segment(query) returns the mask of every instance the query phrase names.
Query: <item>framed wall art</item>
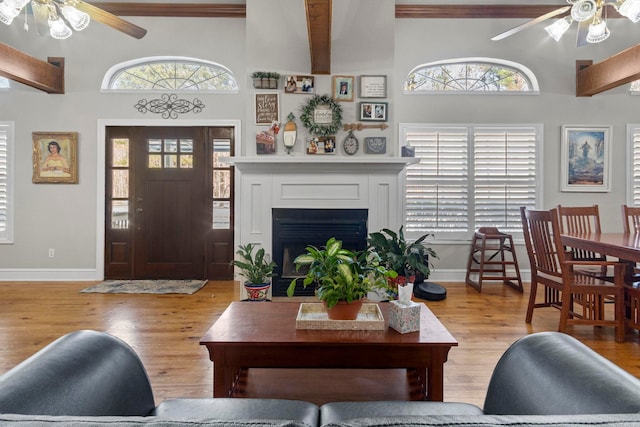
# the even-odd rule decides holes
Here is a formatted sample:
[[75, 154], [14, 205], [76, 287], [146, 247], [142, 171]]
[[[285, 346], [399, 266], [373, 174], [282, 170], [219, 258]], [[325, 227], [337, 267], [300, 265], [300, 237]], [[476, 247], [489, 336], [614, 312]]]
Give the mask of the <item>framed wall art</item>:
[[307, 75], [292, 75], [285, 77], [285, 84], [284, 89], [285, 93], [296, 94], [314, 94], [314, 77]]
[[388, 120], [388, 103], [384, 102], [379, 103], [369, 102], [361, 102], [359, 110], [359, 120], [362, 121], [383, 121], [383, 122]]
[[32, 179], [33, 183], [69, 183], [74, 184], [78, 182], [77, 148], [78, 138], [77, 132], [32, 132], [33, 148], [33, 174]]
[[386, 137], [364, 137], [365, 145], [365, 152], [369, 154], [386, 154]]
[[561, 151], [561, 191], [582, 192], [610, 192], [610, 163], [611, 141], [611, 126], [574, 126], [562, 125]]
[[386, 75], [361, 75], [359, 82], [359, 94], [360, 98], [386, 98]]
[[354, 76], [334, 76], [333, 79], [332, 89], [333, 97], [336, 101], [342, 101], [349, 102], [353, 101], [354, 97]]
[[255, 123], [258, 125], [270, 125], [274, 122], [279, 122], [279, 93], [255, 93]]

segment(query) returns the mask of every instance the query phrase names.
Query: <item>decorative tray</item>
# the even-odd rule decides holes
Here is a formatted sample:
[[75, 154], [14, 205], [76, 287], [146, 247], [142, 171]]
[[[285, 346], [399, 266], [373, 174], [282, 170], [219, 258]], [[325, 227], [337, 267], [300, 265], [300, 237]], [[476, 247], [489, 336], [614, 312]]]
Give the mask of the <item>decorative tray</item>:
[[329, 319], [325, 308], [322, 303], [301, 303], [296, 321], [296, 329], [342, 330], [385, 330], [385, 320], [377, 304], [373, 303], [364, 303], [356, 320], [335, 320]]

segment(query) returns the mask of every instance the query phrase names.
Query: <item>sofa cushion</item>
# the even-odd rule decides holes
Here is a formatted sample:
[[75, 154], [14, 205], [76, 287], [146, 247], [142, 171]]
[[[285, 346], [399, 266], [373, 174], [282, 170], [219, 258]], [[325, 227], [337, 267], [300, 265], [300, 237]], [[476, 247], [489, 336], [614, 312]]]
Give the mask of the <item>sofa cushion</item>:
[[124, 341], [105, 333], [87, 330], [71, 332], [59, 338], [4, 374], [0, 376], [0, 413], [55, 415], [142, 416], [148, 415], [154, 409], [155, 403], [146, 371], [137, 355]]
[[614, 414], [592, 415], [560, 415], [530, 416], [464, 415], [403, 416], [389, 417], [363, 418], [323, 425], [323, 427], [398, 427], [402, 426], [413, 427], [585, 427], [589, 426], [616, 427], [638, 427], [640, 423], [640, 414]]
[[292, 421], [264, 420], [237, 420], [233, 419], [225, 420], [214, 419], [186, 420], [164, 419], [156, 417], [85, 417], [63, 416], [31, 415], [7, 414], [0, 414], [0, 424], [4, 427], [50, 427], [54, 426], [67, 427], [310, 427], [303, 423]]
[[597, 353], [570, 335], [557, 332], [540, 332], [523, 337], [510, 346], [497, 363], [488, 387], [483, 409], [490, 414], [521, 415], [601, 414], [606, 413], [640, 413], [640, 380]]
[[204, 399], [173, 399], [167, 400], [158, 405], [154, 413], [157, 417], [173, 419], [234, 419], [241, 420], [252, 419], [275, 420], [293, 420], [302, 422], [310, 426], [318, 426], [319, 416], [319, 409], [317, 405], [304, 401], [280, 399], [228, 398], [206, 398]]
[[410, 416], [435, 415], [483, 415], [483, 410], [473, 404], [450, 402], [414, 401], [371, 401], [369, 402], [333, 402], [325, 404], [320, 407], [320, 418], [321, 424], [335, 423], [355, 418], [388, 417], [397, 415]]

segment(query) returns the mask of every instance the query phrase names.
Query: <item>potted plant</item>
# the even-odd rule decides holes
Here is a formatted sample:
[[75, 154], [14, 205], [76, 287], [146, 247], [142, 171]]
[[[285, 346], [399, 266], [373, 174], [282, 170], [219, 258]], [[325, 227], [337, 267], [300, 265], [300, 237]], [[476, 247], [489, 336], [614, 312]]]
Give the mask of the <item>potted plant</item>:
[[249, 243], [245, 245], [239, 245], [236, 253], [242, 258], [233, 260], [232, 264], [240, 269], [239, 274], [245, 278], [244, 286], [250, 301], [263, 301], [267, 299], [268, 291], [271, 285], [270, 278], [274, 276], [274, 269], [276, 265], [265, 252], [264, 248], [260, 248], [254, 253], [255, 245]]
[[[266, 72], [261, 71], [257, 71], [252, 74], [252, 76], [254, 88], [260, 89], [264, 88], [268, 88], [268, 73]], [[262, 80], [265, 79], [265, 81]]]
[[388, 229], [383, 229], [378, 232], [370, 233], [368, 240], [368, 249], [372, 250], [379, 254], [384, 266], [397, 272], [396, 284], [403, 284], [409, 282], [416, 283], [420, 283], [430, 276], [431, 259], [438, 259], [436, 252], [423, 244], [424, 240], [432, 234], [427, 233], [421, 236], [416, 240], [412, 242], [408, 242], [405, 238], [402, 225], [397, 233]]
[[269, 86], [267, 86], [271, 89], [277, 89], [278, 87], [278, 82], [280, 78], [280, 74], [276, 72], [269, 72], [267, 74], [269, 82]]
[[[380, 261], [380, 257], [374, 251], [366, 251], [354, 252], [342, 247], [342, 242], [332, 237], [327, 242], [321, 249], [311, 245], [306, 248], [307, 253], [297, 256], [294, 260], [297, 270], [304, 266], [309, 268], [303, 280], [304, 288], [311, 284], [316, 284], [316, 296], [325, 304], [330, 319], [340, 319], [351, 320], [355, 319], [364, 299], [370, 290], [375, 287], [386, 286], [388, 279], [396, 276], [395, 272], [387, 269]], [[298, 279], [293, 279], [287, 290], [287, 296], [293, 296]], [[345, 306], [351, 313], [345, 317], [335, 311]]]

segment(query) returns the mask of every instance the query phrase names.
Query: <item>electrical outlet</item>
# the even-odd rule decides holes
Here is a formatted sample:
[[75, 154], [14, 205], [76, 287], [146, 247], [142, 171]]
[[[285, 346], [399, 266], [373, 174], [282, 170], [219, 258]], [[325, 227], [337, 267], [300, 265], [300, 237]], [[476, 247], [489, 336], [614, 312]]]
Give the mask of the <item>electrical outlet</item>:
[[50, 258], [54, 258], [55, 256], [55, 249], [51, 248], [48, 251], [48, 257]]

